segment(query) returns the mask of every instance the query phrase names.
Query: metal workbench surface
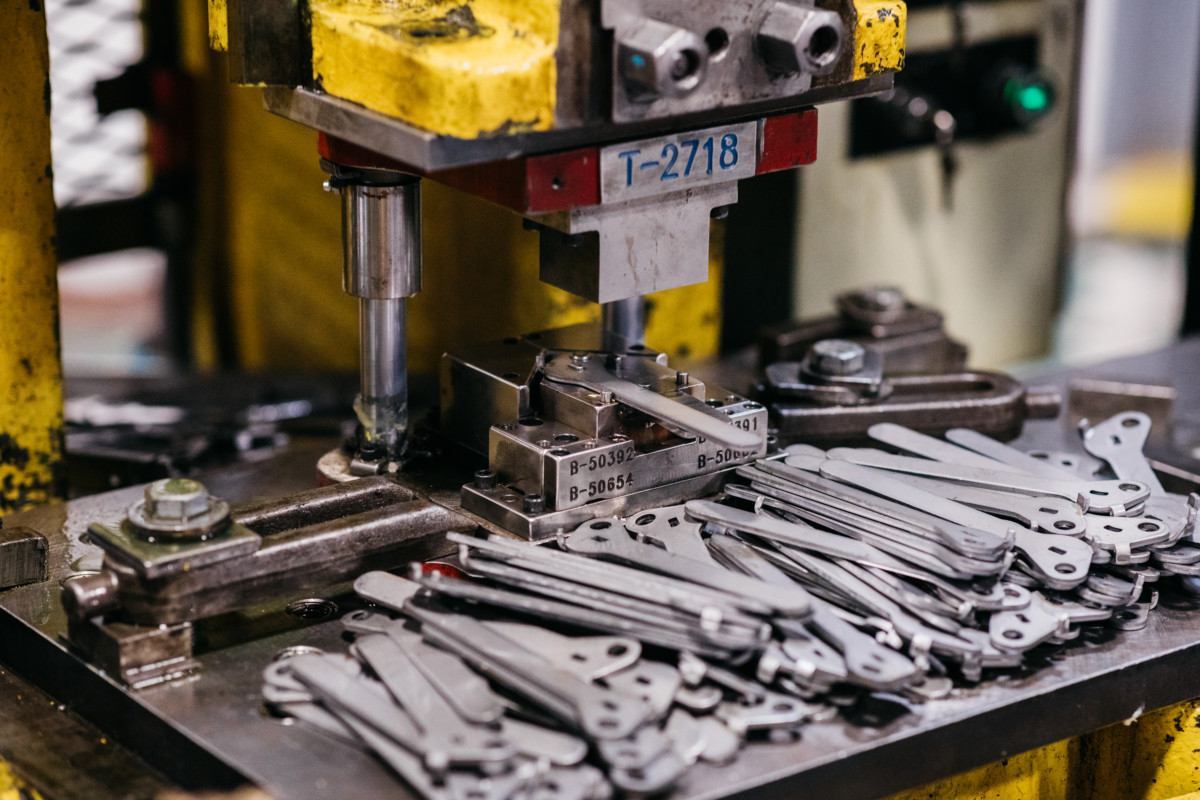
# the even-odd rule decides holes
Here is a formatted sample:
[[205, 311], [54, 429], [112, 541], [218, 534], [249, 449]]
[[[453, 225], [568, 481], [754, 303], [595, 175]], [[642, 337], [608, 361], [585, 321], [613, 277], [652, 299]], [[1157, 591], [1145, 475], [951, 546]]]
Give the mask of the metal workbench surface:
[[[60, 606], [58, 580], [85, 565], [96, 550], [78, 539], [89, 521], [118, 517], [139, 491], [133, 488], [10, 516], [5, 524], [29, 524], [51, 537], [51, 581], [0, 593], [0, 662], [25, 675], [172, 778], [186, 784], [227, 786], [249, 779], [280, 798], [398, 797], [398, 781], [370, 755], [300, 724], [288, 725], [265, 714], [259, 694], [262, 668], [280, 648], [302, 644], [338, 651], [347, 648], [339, 621], [307, 622], [282, 614], [281, 606], [243, 611], [198, 625], [200, 673], [194, 678], [130, 693], [68, 652], [61, 638], [67, 622]], [[982, 684], [957, 687], [949, 698], [911, 706], [881, 698], [858, 705], [833, 720], [805, 726], [800, 740], [786, 744], [753, 743], [731, 766], [699, 766], [687, 772], [674, 797], [699, 798], [743, 794], [756, 797], [859, 797], [880, 795], [933, 780], [1199, 695], [1200, 601], [1168, 593], [1144, 630], [1120, 633], [1097, 627], [1063, 648], [1049, 648], [1022, 670], [986, 673]], [[1200, 342], [1191, 341], [1162, 352], [1106, 364], [1087, 373], [1110, 378], [1171, 381], [1180, 392], [1181, 414], [1195, 413], [1200, 405]], [[1065, 437], [1057, 427], [1041, 423], [1029, 426], [1022, 443], [1058, 447]], [[244, 473], [210, 483], [237, 501], [248, 491]], [[358, 606], [343, 585], [325, 594], [345, 612]], [[311, 473], [300, 470], [294, 479], [303, 484]], [[283, 479], [275, 489], [291, 489]]]

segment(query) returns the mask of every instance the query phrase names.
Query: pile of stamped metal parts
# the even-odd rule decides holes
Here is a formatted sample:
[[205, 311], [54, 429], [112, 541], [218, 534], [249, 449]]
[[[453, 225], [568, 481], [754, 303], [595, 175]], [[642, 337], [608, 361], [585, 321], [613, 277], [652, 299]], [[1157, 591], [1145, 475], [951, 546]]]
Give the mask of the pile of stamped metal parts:
[[378, 610], [354, 611], [343, 620], [354, 636], [349, 654], [304, 653], [272, 662], [265, 671], [264, 697], [270, 709], [361, 743], [425, 797], [588, 798], [667, 791], [696, 761], [727, 763], [746, 740], [792, 741], [810, 721], [826, 719], [872, 695], [919, 703], [948, 695], [956, 683], [1027, 665], [1055, 646], [1067, 646], [1089, 626], [1143, 627], [1156, 603], [1155, 581], [1170, 575], [1200, 576], [1200, 549], [1191, 542], [1200, 497], [1166, 494], [1141, 453], [1150, 419], [1131, 411], [1082, 430], [1085, 454], [1026, 453], [970, 430], [952, 429], [943, 441], [887, 422], [869, 429], [880, 448], [822, 450], [802, 444], [740, 467], [721, 495], [616, 518], [595, 519], [540, 543], [447, 534], [460, 547], [456, 563], [414, 565], [409, 579], [379, 571], [360, 576], [354, 589]]

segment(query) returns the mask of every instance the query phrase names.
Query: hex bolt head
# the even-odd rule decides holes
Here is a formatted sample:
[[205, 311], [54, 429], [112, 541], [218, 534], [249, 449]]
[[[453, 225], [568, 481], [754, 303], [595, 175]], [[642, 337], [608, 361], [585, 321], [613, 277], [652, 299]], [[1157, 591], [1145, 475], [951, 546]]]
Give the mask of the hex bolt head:
[[545, 509], [545, 503], [544, 498], [540, 495], [527, 494], [523, 500], [523, 511], [527, 514], [535, 515], [543, 513]]
[[863, 346], [851, 341], [836, 339], [828, 339], [815, 342], [810, 349], [808, 356], [809, 365], [813, 371], [823, 375], [836, 376], [854, 375], [861, 372], [865, 364], [865, 351]]
[[844, 49], [845, 37], [841, 18], [837, 13], [798, 5], [780, 0], [772, 5], [759, 29], [756, 39], [759, 54], [772, 70], [787, 74], [804, 72], [816, 76], [827, 75], [834, 70]]
[[636, 102], [650, 102], [661, 97], [684, 97], [696, 89], [704, 80], [707, 71], [708, 49], [701, 37], [690, 31], [652, 19], [642, 19], [620, 34], [617, 44], [617, 60], [619, 73], [632, 100]]
[[874, 311], [891, 311], [902, 308], [906, 305], [907, 299], [903, 291], [897, 287], [887, 286], [877, 286], [864, 289], [858, 294], [862, 306]]
[[198, 481], [182, 478], [170, 478], [157, 481], [147, 486], [145, 490], [145, 514], [151, 521], [185, 521], [209, 512], [210, 497], [206, 487]]

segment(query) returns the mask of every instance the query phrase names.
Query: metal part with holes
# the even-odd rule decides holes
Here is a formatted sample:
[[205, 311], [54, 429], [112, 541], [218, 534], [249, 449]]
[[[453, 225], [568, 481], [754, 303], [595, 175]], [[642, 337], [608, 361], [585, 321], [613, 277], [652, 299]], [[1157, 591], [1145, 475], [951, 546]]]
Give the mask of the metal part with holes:
[[1005, 537], [1012, 531], [1014, 535], [1014, 545], [1037, 569], [1041, 578], [1052, 588], [1066, 589], [1078, 585], [1087, 577], [1091, 560], [1091, 548], [1077, 539], [1040, 534], [1010, 525], [986, 514], [890, 478], [879, 471], [848, 462], [831, 459], [822, 466], [822, 474], [856, 485], [938, 517]]
[[[643, 3], [629, 0], [607, 0], [602, 5], [602, 24], [614, 31], [613, 119], [623, 121], [668, 117], [715, 107], [727, 107], [751, 100], [801, 94], [811, 87], [813, 73], [823, 74], [836, 63], [844, 50], [840, 18], [835, 14], [811, 20], [781, 20], [773, 25], [772, 9], [784, 3], [758, 2], [751, 4], [666, 2], [654, 4], [652, 10], [639, 8]], [[836, 39], [816, 56], [809, 43], [818, 27], [836, 27]], [[723, 35], [720, 41], [704, 42], [703, 33], [720, 29]], [[792, 48], [792, 59], [805, 58], [790, 69], [783, 51]], [[763, 48], [764, 35], [771, 42], [780, 41], [779, 49]], [[765, 16], [757, 30], [751, 26]], [[791, 29], [800, 22], [802, 31]], [[818, 17], [811, 9], [801, 9]]]
[[641, 643], [631, 637], [600, 636], [568, 636], [556, 633], [541, 626], [507, 621], [485, 621], [484, 624], [533, 651], [560, 668], [575, 673], [585, 680], [594, 681], [630, 667], [638, 660], [641, 654]]
[[356, 654], [365, 662], [420, 729], [425, 740], [427, 764], [432, 759], [438, 763], [476, 766], [509, 763], [516, 754], [513, 744], [487, 727], [473, 725], [459, 717], [454, 707], [425, 676], [414, 660], [388, 636], [375, 634], [357, 638], [354, 645]]
[[[912, 568], [889, 554], [868, 543], [814, 528], [805, 524], [725, 506], [709, 501], [689, 501], [687, 507], [690, 514], [720, 528], [742, 532], [801, 549], [831, 557], [878, 565], [887, 568], [907, 570]], [[1004, 569], [1002, 562], [984, 568], [993, 575]]]
[[946, 439], [963, 448], [968, 449], [996, 462], [990, 469], [1008, 469], [1054, 480], [1071, 480], [1078, 476], [1064, 468], [1034, 457], [995, 439], [968, 428], [955, 428], [946, 432]]
[[993, 645], [1000, 650], [1010, 650], [1025, 651], [1064, 632], [1070, 620], [1067, 612], [1048, 603], [1035, 593], [1034, 600], [1028, 608], [1017, 611], [1005, 611], [993, 613], [988, 621], [988, 629]]
[[930, 627], [904, 610], [900, 605], [859, 576], [847, 570], [847, 566], [853, 562], [841, 561], [837, 563], [788, 545], [776, 546], [788, 559], [862, 604], [874, 614], [888, 620], [900, 636], [907, 642], [919, 641], [923, 643], [916, 651], [931, 649], [937, 652], [968, 660], [978, 659], [982, 653], [982, 644], [956, 634], [966, 634], [967, 628], [952, 634]]
[[797, 587], [769, 586], [758, 580], [730, 572], [714, 565], [705, 565], [631, 538], [619, 520], [599, 520], [585, 524], [563, 539], [563, 546], [570, 552], [585, 554], [632, 564], [657, 573], [665, 574], [706, 586], [730, 596], [732, 604], [752, 614], [764, 607], [777, 615], [800, 619], [809, 613], [808, 594]]
[[1151, 419], [1143, 412], [1124, 412], [1094, 425], [1080, 428], [1084, 448], [1093, 456], [1105, 460], [1118, 478], [1136, 481], [1145, 484], [1149, 489], [1151, 496], [1147, 501], [1147, 512], [1174, 524], [1186, 523], [1188, 516], [1188, 500], [1184, 496], [1168, 494], [1142, 452], [1151, 430]]
[[[643, 604], [643, 614], [629, 613], [628, 609], [609, 607], [602, 603], [588, 603], [586, 598], [604, 596], [592, 591], [581, 596], [568, 592], [552, 593], [535, 583], [524, 586], [520, 581], [506, 580], [506, 584], [527, 590], [515, 591], [457, 581], [442, 581], [425, 577], [420, 585], [442, 595], [531, 615], [577, 627], [635, 637], [644, 642], [669, 650], [686, 650], [711, 654], [721, 658], [733, 658], [734, 654], [762, 647], [762, 639], [754, 635], [722, 630], [705, 630], [701, 628], [702, 620], [673, 619], [663, 608]], [[658, 617], [649, 616], [654, 611], [660, 612]]]
[[928, 479], [894, 472], [896, 479], [962, 504], [999, 517], [1016, 521], [1029, 528], [1045, 532], [1073, 536], [1083, 536], [1087, 532], [1090, 522], [1096, 519], [1087, 517], [1077, 504], [1059, 497], [1033, 497]]
[[454, 652], [491, 678], [518, 692], [565, 722], [579, 728], [591, 737], [600, 740], [620, 739], [631, 735], [649, 719], [652, 709], [641, 700], [605, 690], [555, 668], [548, 662], [479, 622], [461, 615], [443, 613], [411, 602], [405, 602], [405, 613], [422, 624], [422, 636], [432, 643]]
[[[1008, 552], [980, 555], [963, 553], [920, 531], [913, 532], [907, 525], [869, 519], [864, 515], [843, 512], [804, 499], [797, 505], [792, 505], [798, 498], [790, 497], [784, 492], [758, 484], [751, 484], [753, 489], [784, 497], [782, 501], [772, 498], [763, 502], [785, 520], [815, 523], [902, 559], [910, 565], [910, 571], [928, 573], [934, 581], [937, 576], [966, 581], [982, 576], [1001, 574], [1007, 568], [1010, 558]], [[885, 565], [874, 563], [892, 573], [903, 572], [903, 567], [894, 563]]]
[[[841, 620], [824, 600], [810, 596], [811, 616], [807, 623], [817, 630], [837, 648], [842, 656], [847, 678], [852, 677], [862, 685], [882, 690], [893, 690], [909, 684], [919, 676], [919, 672], [911, 660], [879, 643], [874, 639]], [[726, 536], [714, 538], [713, 549], [738, 569], [775, 585], [796, 585], [786, 574], [745, 544]], [[792, 638], [783, 640], [782, 651], [794, 659], [800, 654], [809, 655], [806, 648], [796, 652], [802, 640]]]
[[653, 543], [676, 555], [712, 564], [714, 560], [701, 535], [703, 524], [687, 515], [684, 504], [648, 509], [623, 519], [624, 527], [640, 539]]
[[810, 501], [889, 524], [902, 523], [914, 532], [952, 548], [965, 555], [983, 559], [999, 557], [1010, 548], [1012, 536], [954, 524], [900, 503], [880, 497], [866, 489], [838, 482], [819, 473], [827, 460], [823, 453], [816, 462], [807, 463], [808, 456], [787, 455], [783, 461], [760, 461], [751, 468], [739, 468], [739, 474], [753, 481], [766, 484], [788, 493], [781, 498], [788, 501], [795, 495]]
[[[605, 598], [614, 613], [632, 613], [640, 610], [647, 624], [664, 626], [681, 616], [690, 626], [699, 626], [697, 636], [715, 645], [725, 643], [733, 649], [755, 647], [761, 644], [766, 632], [761, 621], [740, 610], [739, 606], [759, 616], [769, 614], [770, 606], [749, 597], [734, 598], [719, 590], [665, 575], [650, 575], [641, 570], [549, 549], [542, 549], [496, 539], [486, 541], [450, 534], [447, 538], [467, 548], [469, 564], [477, 551], [487, 557], [544, 576], [549, 582], [527, 578], [528, 587], [549, 594], [566, 590], [565, 584], [574, 583], [612, 595], [623, 595], [631, 601]], [[493, 569], [490, 575], [499, 579], [506, 577]], [[579, 602], [579, 590], [575, 590], [575, 602]], [[476, 569], [484, 565], [475, 559]]]
[[1127, 480], [1105, 481], [1083, 481], [1073, 477], [1069, 479], [1055, 479], [1029, 476], [1003, 469], [996, 470], [962, 465], [953, 465], [868, 450], [843, 451], [843, 460], [862, 466], [932, 477], [984, 488], [996, 489], [1034, 496], [1046, 495], [1060, 497], [1076, 503], [1084, 510], [1102, 513], [1125, 514], [1149, 497], [1149, 489], [1143, 484]]

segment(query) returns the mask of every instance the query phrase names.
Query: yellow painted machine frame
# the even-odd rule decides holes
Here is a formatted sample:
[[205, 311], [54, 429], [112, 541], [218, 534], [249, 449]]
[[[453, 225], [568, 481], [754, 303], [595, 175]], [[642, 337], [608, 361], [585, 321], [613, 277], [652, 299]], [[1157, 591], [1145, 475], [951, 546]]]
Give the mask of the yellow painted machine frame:
[[64, 497], [62, 392], [54, 222], [53, 174], [50, 149], [48, 50], [45, 17], [40, 4], [4, 0], [0, 5], [0, 28], [5, 34], [2, 48], [5, 79], [0, 82], [0, 199], [0, 305], [5, 311], [0, 331], [0, 514]]

